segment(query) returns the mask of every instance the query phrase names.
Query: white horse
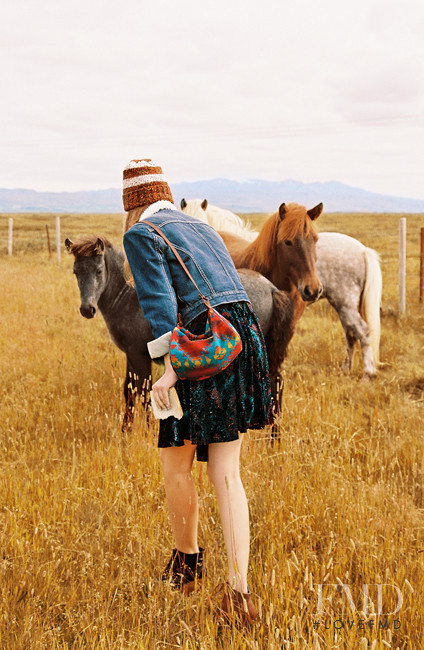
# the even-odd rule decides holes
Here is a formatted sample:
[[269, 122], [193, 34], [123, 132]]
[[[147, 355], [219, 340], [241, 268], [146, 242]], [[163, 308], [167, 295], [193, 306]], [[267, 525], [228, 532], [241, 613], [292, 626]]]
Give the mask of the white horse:
[[[326, 298], [338, 314], [345, 333], [347, 348], [347, 355], [342, 367], [347, 370], [351, 369], [355, 343], [359, 341], [361, 346], [364, 376], [374, 377], [379, 363], [380, 323], [380, 307], [382, 291], [382, 277], [378, 253], [374, 250], [365, 246], [357, 240], [342, 233], [324, 232], [319, 234], [317, 246], [317, 271], [323, 287], [322, 297]], [[208, 204], [207, 200], [194, 199], [189, 201], [182, 199], [180, 207], [183, 211], [208, 223], [217, 230], [235, 233], [252, 242], [257, 235], [238, 215]]]
[[191, 216], [199, 219], [204, 222], [209, 223], [216, 231], [222, 231], [231, 232], [247, 240], [252, 241], [257, 237], [258, 232], [254, 231], [243, 219], [231, 211], [214, 206], [209, 204], [207, 199], [202, 200], [198, 199], [192, 199], [187, 201], [183, 198], [180, 204], [183, 211]]

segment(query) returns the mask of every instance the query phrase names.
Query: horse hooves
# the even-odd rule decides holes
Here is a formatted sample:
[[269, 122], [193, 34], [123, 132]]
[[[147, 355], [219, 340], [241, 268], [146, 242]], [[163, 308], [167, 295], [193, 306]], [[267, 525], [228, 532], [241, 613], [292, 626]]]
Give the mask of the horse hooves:
[[281, 440], [281, 429], [274, 423], [271, 428], [270, 436], [270, 440], [271, 444], [275, 444], [273, 443], [278, 442]]
[[121, 429], [122, 433], [126, 433], [131, 431], [133, 423], [134, 418], [130, 416], [127, 414], [125, 414], [122, 421]]
[[341, 367], [341, 371], [345, 374], [350, 374], [351, 370], [351, 366], [347, 360], [346, 360], [342, 363]]

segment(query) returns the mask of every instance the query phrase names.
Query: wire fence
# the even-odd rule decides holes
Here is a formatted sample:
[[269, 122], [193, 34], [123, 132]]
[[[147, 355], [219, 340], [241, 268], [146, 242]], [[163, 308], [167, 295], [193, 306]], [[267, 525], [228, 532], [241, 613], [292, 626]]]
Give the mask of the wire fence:
[[[122, 242], [123, 220], [123, 214], [107, 215], [102, 214], [94, 215], [64, 214], [60, 215], [50, 214], [35, 214], [0, 215], [0, 257], [6, 254], [19, 255], [27, 253], [40, 253], [44, 252], [50, 256], [53, 252], [55, 256], [58, 242], [58, 222], [59, 224], [59, 248], [64, 252], [64, 240], [68, 237], [75, 238], [90, 234], [101, 234], [111, 239], [117, 246]], [[13, 222], [12, 241], [10, 243], [10, 222], [11, 218]]]
[[[365, 245], [375, 249], [379, 253], [385, 286], [398, 287], [399, 301], [399, 313], [403, 314], [406, 309], [406, 300], [423, 303], [424, 279], [424, 215], [403, 215], [393, 214], [387, 215], [333, 214], [323, 215], [317, 225], [318, 230], [342, 232], [356, 238]], [[68, 236], [72, 241], [88, 234], [106, 236], [116, 246], [122, 247], [123, 222], [124, 214], [46, 214], [0, 214], [0, 258], [25, 255], [31, 253], [44, 254], [56, 263], [61, 263], [62, 254], [67, 254], [63, 243]], [[267, 214], [251, 214], [241, 215], [255, 230], [260, 230]], [[396, 263], [398, 272], [396, 278]]]

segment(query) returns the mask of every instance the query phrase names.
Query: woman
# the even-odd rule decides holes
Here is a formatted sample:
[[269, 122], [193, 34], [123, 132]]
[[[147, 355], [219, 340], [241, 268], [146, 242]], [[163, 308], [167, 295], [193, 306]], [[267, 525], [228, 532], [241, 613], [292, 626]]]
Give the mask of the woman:
[[[265, 346], [259, 324], [231, 259], [220, 236], [208, 225], [175, 209], [171, 192], [160, 167], [149, 159], [131, 161], [124, 171], [123, 203], [127, 214], [124, 247], [141, 307], [151, 326], [154, 338], [148, 345], [152, 359], [164, 358], [165, 373], [152, 387], [153, 397], [160, 408], [169, 408], [169, 389], [175, 386], [183, 412], [181, 420], [172, 417], [160, 421], [159, 440], [160, 455], [165, 485], [166, 499], [176, 546], [162, 577], [189, 594], [200, 582], [204, 573], [204, 552], [198, 545], [198, 505], [196, 489], [191, 472], [195, 451], [199, 461], [207, 461], [208, 476], [215, 487], [222, 524], [228, 560], [228, 579], [219, 613], [228, 620], [235, 618], [246, 624], [258, 616], [247, 585], [249, 550], [249, 518], [247, 502], [239, 471], [240, 448], [246, 430], [260, 428], [272, 422], [271, 394]], [[179, 313], [185, 327], [195, 334], [204, 333], [206, 323], [206, 309], [197, 292], [164, 239], [142, 220], [147, 220], [159, 227], [179, 252], [199, 288], [217, 310], [234, 325], [241, 336], [243, 350], [226, 369], [213, 377], [199, 381], [178, 380], [169, 359], [170, 338]]]

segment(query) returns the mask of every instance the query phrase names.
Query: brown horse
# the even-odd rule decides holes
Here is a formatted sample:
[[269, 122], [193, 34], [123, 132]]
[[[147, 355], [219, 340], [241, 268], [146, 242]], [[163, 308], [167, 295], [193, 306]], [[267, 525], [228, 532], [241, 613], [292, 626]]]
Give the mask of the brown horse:
[[292, 336], [296, 324], [306, 307], [306, 303], [318, 300], [322, 292], [322, 286], [316, 271], [316, 245], [318, 236], [313, 223], [323, 211], [322, 203], [309, 210], [295, 203], [282, 203], [278, 211], [267, 219], [257, 237], [252, 243], [236, 235], [226, 232], [219, 232], [223, 239], [237, 268], [247, 268], [257, 271], [266, 277], [279, 289], [288, 292], [293, 300], [294, 314], [291, 329]]

